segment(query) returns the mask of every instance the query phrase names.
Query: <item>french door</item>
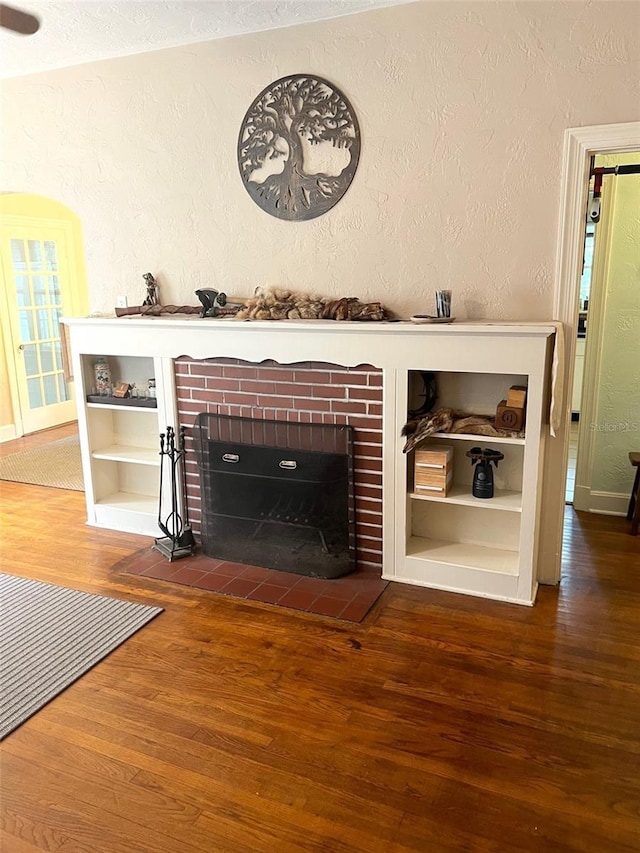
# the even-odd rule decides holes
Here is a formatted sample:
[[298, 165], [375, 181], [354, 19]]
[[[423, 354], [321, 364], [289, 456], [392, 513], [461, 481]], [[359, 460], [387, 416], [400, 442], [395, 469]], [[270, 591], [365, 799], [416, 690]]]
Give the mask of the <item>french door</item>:
[[63, 222], [57, 226], [20, 217], [3, 216], [0, 235], [3, 287], [6, 309], [3, 325], [5, 349], [13, 392], [14, 418], [21, 433], [28, 433], [75, 420], [76, 411], [72, 388], [64, 376], [60, 317], [73, 315], [73, 262], [71, 254], [70, 233]]

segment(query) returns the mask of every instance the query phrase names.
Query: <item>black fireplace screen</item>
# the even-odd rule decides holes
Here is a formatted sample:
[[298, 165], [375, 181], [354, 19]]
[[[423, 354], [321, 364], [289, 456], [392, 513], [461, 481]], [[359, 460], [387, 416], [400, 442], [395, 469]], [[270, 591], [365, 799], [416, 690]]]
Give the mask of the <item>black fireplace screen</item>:
[[200, 413], [194, 425], [194, 441], [200, 476], [202, 511], [201, 536], [204, 554], [215, 558], [324, 578], [335, 578], [353, 571], [356, 566], [353, 461], [353, 429], [345, 425], [308, 424]]

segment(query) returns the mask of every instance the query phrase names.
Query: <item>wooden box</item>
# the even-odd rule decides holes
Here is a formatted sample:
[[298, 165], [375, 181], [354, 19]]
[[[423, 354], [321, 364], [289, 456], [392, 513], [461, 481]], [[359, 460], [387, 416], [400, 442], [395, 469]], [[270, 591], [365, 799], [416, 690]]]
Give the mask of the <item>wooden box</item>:
[[451, 485], [453, 474], [453, 445], [433, 444], [424, 444], [417, 448], [414, 455], [414, 492], [419, 493], [446, 496]]
[[526, 404], [526, 400], [527, 390], [525, 386], [511, 386], [508, 391], [507, 395], [506, 404], [508, 407], [519, 408], [525, 408]]
[[521, 407], [509, 406], [506, 400], [502, 400], [497, 408], [495, 424], [496, 428], [506, 430], [519, 431], [523, 430], [525, 421], [525, 409]]

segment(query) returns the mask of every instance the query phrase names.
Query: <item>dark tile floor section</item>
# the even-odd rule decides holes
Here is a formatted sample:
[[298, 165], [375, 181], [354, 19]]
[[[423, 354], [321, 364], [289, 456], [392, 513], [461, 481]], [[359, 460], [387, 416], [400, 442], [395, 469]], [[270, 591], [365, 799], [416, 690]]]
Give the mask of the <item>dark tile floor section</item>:
[[185, 585], [238, 598], [286, 607], [292, 609], [359, 623], [371, 608], [388, 584], [374, 571], [364, 570], [333, 580], [318, 579], [275, 570], [218, 560], [199, 554], [171, 562], [150, 546], [139, 551], [117, 564], [116, 568], [125, 572]]

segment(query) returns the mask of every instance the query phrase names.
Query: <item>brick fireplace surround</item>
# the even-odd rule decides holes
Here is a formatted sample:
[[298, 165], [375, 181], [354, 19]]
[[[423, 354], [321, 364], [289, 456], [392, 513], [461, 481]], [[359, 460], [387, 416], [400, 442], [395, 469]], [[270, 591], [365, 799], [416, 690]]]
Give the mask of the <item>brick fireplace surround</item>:
[[[179, 423], [187, 426], [187, 450], [193, 451], [190, 428], [199, 412], [278, 420], [299, 423], [350, 424], [355, 430], [355, 452], [354, 465], [358, 566], [362, 569], [375, 569], [379, 579], [382, 562], [382, 371], [370, 365], [347, 367], [322, 362], [302, 362], [284, 365], [269, 361], [257, 364], [229, 358], [195, 359], [181, 357], [174, 362]], [[190, 521], [196, 534], [200, 532], [200, 496], [199, 477], [194, 452], [187, 452], [187, 495]]]

